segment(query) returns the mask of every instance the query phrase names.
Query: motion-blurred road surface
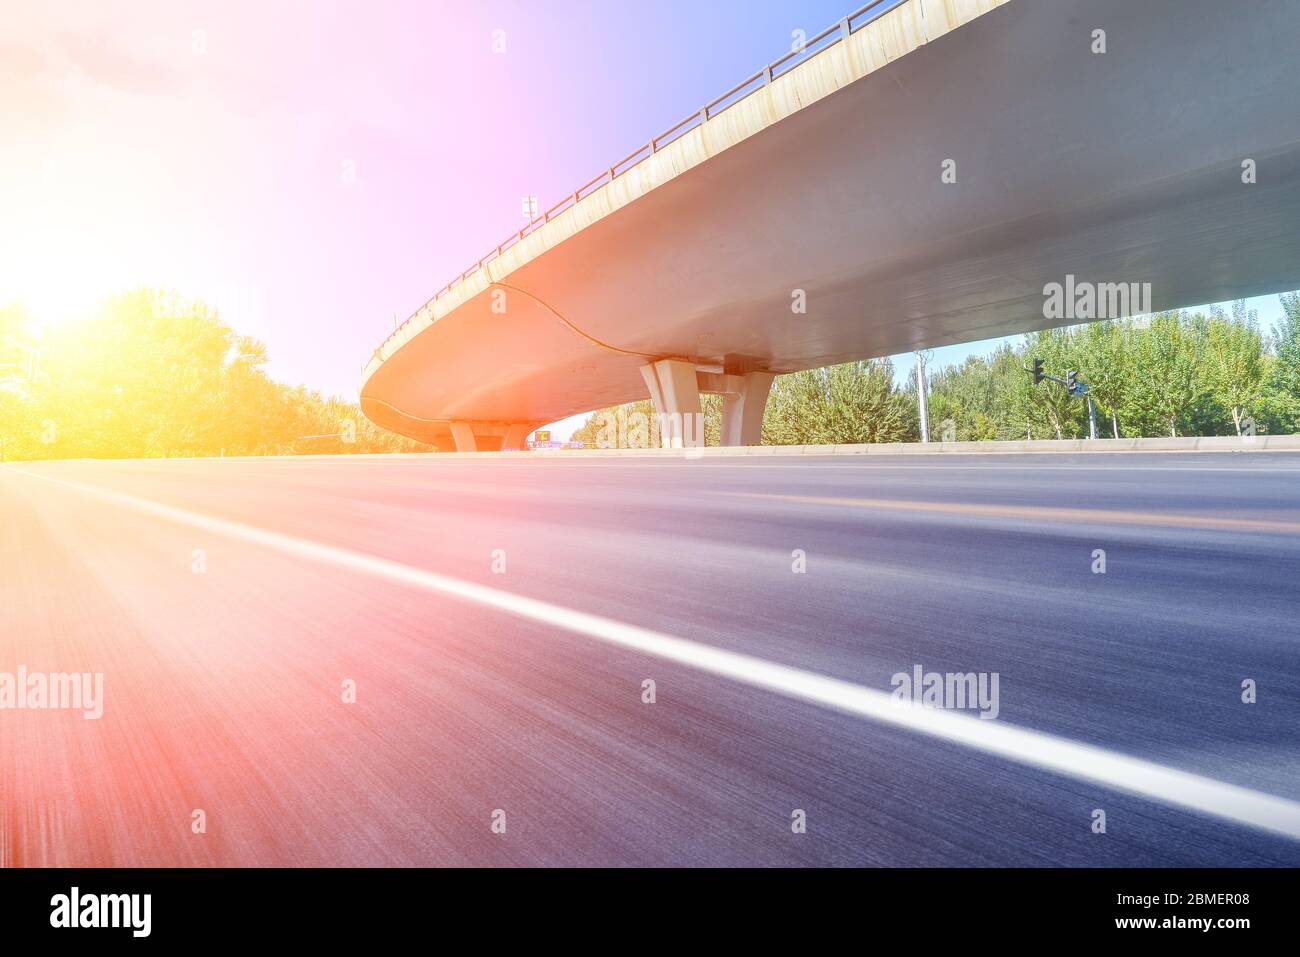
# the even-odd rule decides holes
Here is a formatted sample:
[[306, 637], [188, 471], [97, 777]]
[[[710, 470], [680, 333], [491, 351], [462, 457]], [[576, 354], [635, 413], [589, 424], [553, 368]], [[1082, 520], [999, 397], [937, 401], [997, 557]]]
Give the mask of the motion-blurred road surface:
[[[105, 708], [97, 721], [70, 710], [0, 709], [0, 863], [11, 865], [1300, 865], [1300, 454], [1084, 454], [479, 460], [421, 457], [12, 463], [0, 468], [0, 672], [103, 672]], [[949, 711], [932, 730], [914, 708], [883, 719], [871, 711], [917, 665], [927, 671], [1000, 675], [997, 719]], [[1257, 704], [1242, 703], [1247, 679], [1257, 687]]]

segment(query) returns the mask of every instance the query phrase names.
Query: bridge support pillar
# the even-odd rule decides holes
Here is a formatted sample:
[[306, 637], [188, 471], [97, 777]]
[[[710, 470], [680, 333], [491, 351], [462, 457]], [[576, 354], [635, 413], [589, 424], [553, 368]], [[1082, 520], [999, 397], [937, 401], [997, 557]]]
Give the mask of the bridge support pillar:
[[465, 422], [451, 422], [450, 429], [457, 452], [477, 452], [477, 443], [471, 423]]
[[502, 449], [524, 450], [528, 434], [533, 430], [528, 423], [516, 423], [508, 425], [502, 443]]
[[739, 380], [739, 391], [724, 393], [724, 406], [722, 416], [720, 445], [725, 446], [756, 446], [761, 444], [762, 421], [774, 374], [765, 372], [754, 372], [741, 376], [726, 376], [730, 380]]
[[[640, 367], [656, 412], [660, 417], [661, 442], [664, 448], [684, 448], [683, 436], [695, 436], [701, 412], [697, 374], [693, 363], [674, 359], [663, 359]], [[698, 431], [702, 437], [702, 428]]]
[[693, 363], [681, 360], [663, 359], [640, 367], [653, 405], [659, 417], [662, 445], [667, 448], [702, 445], [703, 427], [699, 395], [703, 393], [724, 395], [721, 429], [721, 446], [755, 446], [761, 444], [762, 420], [774, 377], [774, 373], [757, 371], [740, 374], [697, 371]]

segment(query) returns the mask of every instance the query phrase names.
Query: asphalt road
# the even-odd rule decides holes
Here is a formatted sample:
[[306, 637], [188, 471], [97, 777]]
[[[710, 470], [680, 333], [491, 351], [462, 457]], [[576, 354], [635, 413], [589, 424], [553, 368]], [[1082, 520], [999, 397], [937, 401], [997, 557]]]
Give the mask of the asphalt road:
[[[1300, 865], [1300, 470], [1300, 454], [1199, 454], [463, 460], [438, 457], [25, 463], [0, 465], [0, 672], [103, 672], [103, 718], [66, 710], [0, 710], [0, 863], [11, 865], [814, 865]], [[916, 664], [926, 671], [999, 674], [998, 717], [897, 707], [898, 719], [869, 713]], [[1258, 703], [1242, 703], [1243, 680], [1256, 681]], [[1106, 574], [1094, 574], [1095, 549], [1105, 550]], [[1106, 833], [1093, 833], [1095, 810], [1105, 811]]]

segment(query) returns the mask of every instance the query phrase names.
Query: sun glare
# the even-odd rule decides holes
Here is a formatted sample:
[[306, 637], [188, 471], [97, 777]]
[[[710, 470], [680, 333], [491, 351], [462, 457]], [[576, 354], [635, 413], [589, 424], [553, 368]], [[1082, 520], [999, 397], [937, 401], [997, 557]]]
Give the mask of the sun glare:
[[12, 289], [0, 290], [0, 302], [13, 302], [22, 305], [39, 329], [52, 329], [92, 316], [104, 300], [110, 297], [113, 291], [112, 287], [97, 277], [89, 277], [73, 263], [61, 268], [48, 268], [35, 275], [22, 276]]

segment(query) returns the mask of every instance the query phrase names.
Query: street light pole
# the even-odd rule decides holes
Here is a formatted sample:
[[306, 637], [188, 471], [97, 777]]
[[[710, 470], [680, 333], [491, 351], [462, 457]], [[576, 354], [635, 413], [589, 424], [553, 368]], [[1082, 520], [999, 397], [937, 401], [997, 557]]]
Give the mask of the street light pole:
[[916, 361], [916, 373], [918, 397], [918, 410], [920, 425], [920, 435], [922, 443], [929, 443], [928, 422], [928, 407], [925, 371], [926, 355], [923, 351], [917, 351], [915, 355]]

